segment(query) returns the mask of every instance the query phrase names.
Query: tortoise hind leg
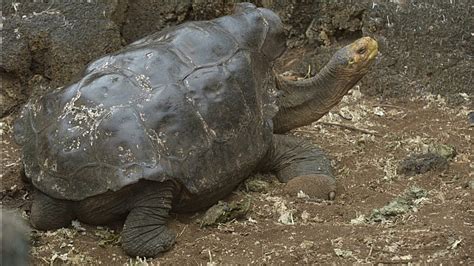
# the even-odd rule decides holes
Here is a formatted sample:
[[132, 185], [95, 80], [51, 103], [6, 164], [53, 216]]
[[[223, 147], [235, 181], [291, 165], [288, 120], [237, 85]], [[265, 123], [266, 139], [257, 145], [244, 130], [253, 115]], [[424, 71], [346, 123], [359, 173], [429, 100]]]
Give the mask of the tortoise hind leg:
[[74, 202], [66, 200], [61, 200], [50, 197], [43, 193], [38, 190], [35, 190], [32, 206], [31, 208], [30, 221], [33, 227], [42, 230], [49, 230], [56, 229], [69, 226], [74, 218]]
[[121, 237], [122, 247], [127, 254], [131, 256], [136, 256], [153, 257], [171, 248], [175, 241], [175, 233], [166, 226], [169, 216], [169, 212], [176, 189], [175, 183], [170, 182], [144, 182], [142, 191], [133, 199], [134, 203], [131, 210], [126, 219]]
[[332, 169], [330, 161], [322, 150], [306, 140], [298, 138], [294, 136], [284, 135], [279, 135], [275, 134], [273, 137], [273, 144], [267, 156], [265, 170], [275, 173], [280, 181], [286, 183], [285, 190], [293, 195], [301, 191], [310, 196], [322, 199], [327, 199], [334, 200], [336, 193], [336, 182], [332, 173]]

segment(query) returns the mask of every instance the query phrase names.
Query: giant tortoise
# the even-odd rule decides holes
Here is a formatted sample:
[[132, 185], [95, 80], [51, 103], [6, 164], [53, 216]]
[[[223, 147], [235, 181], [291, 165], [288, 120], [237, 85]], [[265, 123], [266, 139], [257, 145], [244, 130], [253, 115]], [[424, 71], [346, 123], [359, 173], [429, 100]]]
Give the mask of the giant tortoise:
[[318, 188], [312, 196], [330, 199], [335, 198], [335, 182], [329, 161], [324, 153], [308, 141], [280, 134], [315, 121], [325, 114], [366, 74], [378, 51], [377, 42], [367, 36], [339, 50], [316, 77], [292, 82], [275, 75], [272, 68], [274, 62], [286, 49], [286, 39], [281, 19], [270, 10], [249, 4], [237, 4], [233, 14], [208, 21], [189, 22], [146, 37], [89, 64], [80, 77], [65, 87], [61, 87], [26, 105], [15, 125], [15, 138], [21, 146], [25, 173], [36, 189], [31, 210], [31, 223], [36, 228], [46, 230], [68, 226], [74, 218], [89, 224], [105, 224], [118, 219], [126, 219], [121, 235], [122, 247], [128, 255], [151, 257], [169, 249], [175, 241], [175, 233], [166, 226], [170, 211], [194, 211], [211, 205], [228, 194], [249, 175], [256, 172], [274, 172], [281, 182], [290, 182], [294, 178], [314, 183]]

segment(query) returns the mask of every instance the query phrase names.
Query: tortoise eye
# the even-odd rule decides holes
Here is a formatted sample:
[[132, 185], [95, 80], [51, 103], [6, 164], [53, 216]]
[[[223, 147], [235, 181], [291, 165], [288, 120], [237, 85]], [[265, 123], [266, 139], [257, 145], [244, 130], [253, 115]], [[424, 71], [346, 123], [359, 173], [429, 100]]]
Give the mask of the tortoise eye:
[[362, 47], [358, 49], [357, 52], [359, 54], [364, 54], [365, 53], [367, 49], [364, 47]]

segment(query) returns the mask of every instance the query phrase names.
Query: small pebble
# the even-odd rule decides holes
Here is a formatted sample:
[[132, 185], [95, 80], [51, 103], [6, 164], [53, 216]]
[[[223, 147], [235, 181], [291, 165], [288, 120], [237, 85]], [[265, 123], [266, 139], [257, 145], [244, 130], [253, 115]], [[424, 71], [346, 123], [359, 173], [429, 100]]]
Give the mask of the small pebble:
[[470, 127], [474, 127], [474, 111], [472, 111], [468, 113], [468, 119], [469, 125]]

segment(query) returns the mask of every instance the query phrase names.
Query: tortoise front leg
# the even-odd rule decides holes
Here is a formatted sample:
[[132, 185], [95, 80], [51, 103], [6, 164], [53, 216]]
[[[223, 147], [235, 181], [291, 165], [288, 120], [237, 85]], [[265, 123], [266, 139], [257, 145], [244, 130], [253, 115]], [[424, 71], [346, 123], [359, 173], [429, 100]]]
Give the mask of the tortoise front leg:
[[122, 247], [127, 254], [131, 256], [149, 257], [153, 257], [171, 248], [175, 241], [176, 234], [166, 226], [169, 216], [169, 212], [171, 208], [173, 197], [176, 191], [176, 185], [171, 182], [162, 182], [143, 182], [142, 191], [136, 191], [136, 195], [132, 199], [133, 205], [131, 210], [126, 219], [121, 236]]
[[30, 218], [30, 222], [34, 228], [41, 230], [51, 230], [69, 226], [75, 217], [74, 210], [75, 202], [72, 201], [56, 199], [49, 196], [36, 189], [33, 195], [33, 202], [31, 208]]
[[295, 194], [301, 191], [310, 196], [322, 199], [327, 199], [334, 200], [336, 193], [336, 181], [332, 173], [332, 169], [330, 161], [324, 152], [309, 141], [292, 136], [275, 134], [273, 137], [273, 144], [267, 155], [265, 170], [270, 172], [274, 172], [280, 181], [286, 183], [285, 190], [291, 194]]

